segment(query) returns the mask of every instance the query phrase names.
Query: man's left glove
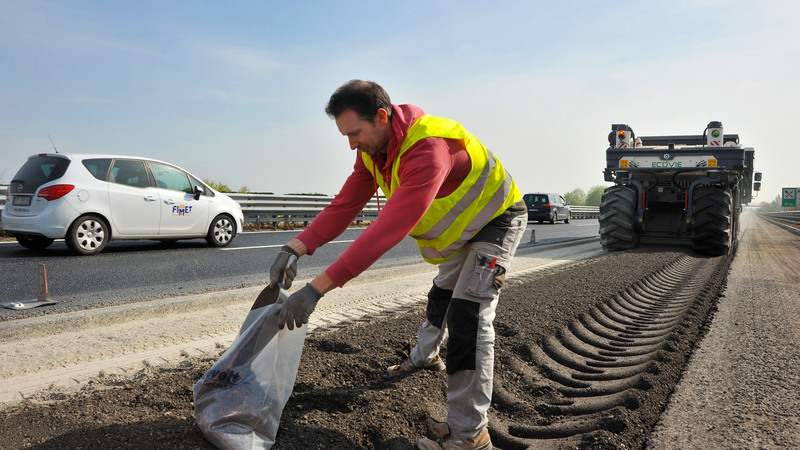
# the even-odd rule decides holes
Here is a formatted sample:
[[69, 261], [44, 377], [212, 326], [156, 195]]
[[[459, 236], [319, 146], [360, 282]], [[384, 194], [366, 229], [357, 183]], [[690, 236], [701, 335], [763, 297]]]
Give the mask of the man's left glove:
[[289, 289], [297, 273], [297, 261], [300, 255], [291, 247], [285, 244], [280, 250], [273, 263], [270, 270], [270, 286], [274, 286], [282, 282], [285, 289]]
[[317, 303], [323, 295], [309, 283], [299, 290], [288, 297], [280, 306], [278, 321], [279, 328], [282, 329], [287, 326], [289, 330], [293, 330], [295, 326], [299, 327], [308, 322], [310, 315], [314, 310]]

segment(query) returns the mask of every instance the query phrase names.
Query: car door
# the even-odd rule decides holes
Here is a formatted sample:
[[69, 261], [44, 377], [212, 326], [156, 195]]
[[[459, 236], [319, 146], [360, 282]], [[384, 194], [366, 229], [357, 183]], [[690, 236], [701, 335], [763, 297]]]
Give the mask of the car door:
[[115, 159], [112, 167], [108, 174], [108, 192], [110, 216], [116, 237], [151, 236], [158, 236], [161, 212], [158, 190], [151, 186], [143, 160], [127, 159]]
[[563, 196], [559, 195], [560, 202], [561, 214], [562, 219], [566, 220], [570, 218], [570, 213], [569, 208], [565, 199]]
[[564, 201], [562, 197], [558, 194], [553, 194], [553, 206], [557, 213], [557, 219], [560, 220], [566, 219], [565, 218]]
[[160, 237], [196, 237], [205, 236], [209, 223], [208, 213], [209, 209], [208, 197], [204, 195], [195, 196], [190, 175], [179, 168], [158, 162], [150, 161], [149, 165], [157, 185], [161, 200], [161, 216], [159, 232]]

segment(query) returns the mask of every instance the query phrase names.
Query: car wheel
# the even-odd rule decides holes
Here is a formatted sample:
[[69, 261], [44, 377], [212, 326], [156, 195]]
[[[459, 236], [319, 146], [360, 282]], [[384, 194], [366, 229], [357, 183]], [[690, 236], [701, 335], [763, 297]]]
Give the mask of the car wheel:
[[102, 251], [110, 238], [110, 234], [108, 226], [103, 220], [96, 216], [92, 215], [87, 215], [79, 218], [71, 225], [66, 236], [65, 241], [71, 251], [79, 255], [94, 255]]
[[570, 222], [570, 214], [568, 214], [566, 219], [564, 219], [564, 223], [567, 224]]
[[54, 241], [54, 239], [44, 237], [34, 236], [17, 236], [16, 238], [18, 243], [25, 248], [33, 250], [41, 250], [46, 248], [50, 246]]
[[217, 247], [224, 247], [230, 244], [236, 233], [235, 225], [230, 217], [226, 215], [219, 215], [211, 223], [206, 239], [209, 245]]
[[557, 217], [557, 213], [555, 212], [553, 212], [553, 214], [549, 222], [551, 223], [549, 224], [555, 224]]

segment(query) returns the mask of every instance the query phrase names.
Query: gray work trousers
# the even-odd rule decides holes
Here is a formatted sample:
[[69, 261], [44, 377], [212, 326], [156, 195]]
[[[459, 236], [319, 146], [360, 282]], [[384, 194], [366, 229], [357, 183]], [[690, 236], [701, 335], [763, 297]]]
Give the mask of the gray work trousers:
[[459, 438], [474, 438], [488, 425], [488, 412], [492, 396], [495, 334], [493, 324], [501, 286], [510, 263], [527, 225], [527, 213], [523, 212], [509, 218], [507, 225], [494, 232], [488, 242], [484, 240], [471, 241], [450, 258], [439, 265], [439, 270], [429, 294], [427, 316], [418, 333], [416, 345], [409, 356], [417, 367], [432, 362], [439, 354], [440, 347], [447, 338], [447, 355], [446, 359], [448, 382], [447, 398], [448, 410], [447, 422], [452, 436]]

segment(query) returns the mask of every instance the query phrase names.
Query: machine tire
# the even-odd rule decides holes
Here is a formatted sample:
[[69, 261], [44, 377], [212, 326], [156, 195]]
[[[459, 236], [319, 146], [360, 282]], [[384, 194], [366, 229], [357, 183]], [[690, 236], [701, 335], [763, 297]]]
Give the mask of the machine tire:
[[716, 256], [730, 254], [734, 250], [733, 209], [732, 195], [730, 189], [723, 189], [715, 187], [702, 187], [695, 190], [692, 211], [692, 250], [705, 255]]
[[100, 217], [92, 215], [86, 215], [79, 218], [72, 223], [67, 232], [65, 239], [66, 244], [71, 251], [76, 254], [85, 256], [98, 254], [102, 251], [108, 242], [111, 236], [108, 225]]
[[636, 208], [636, 191], [631, 187], [620, 185], [608, 187], [603, 193], [599, 209], [600, 241], [604, 251], [615, 251], [635, 248], [639, 245], [634, 226], [634, 219]]
[[42, 250], [50, 246], [54, 241], [54, 239], [44, 237], [36, 236], [22, 235], [16, 237], [17, 242], [23, 247], [27, 249], [36, 250]]
[[209, 228], [206, 238], [208, 244], [215, 247], [224, 247], [230, 244], [236, 234], [236, 227], [235, 223], [231, 217], [222, 213], [213, 219]]

